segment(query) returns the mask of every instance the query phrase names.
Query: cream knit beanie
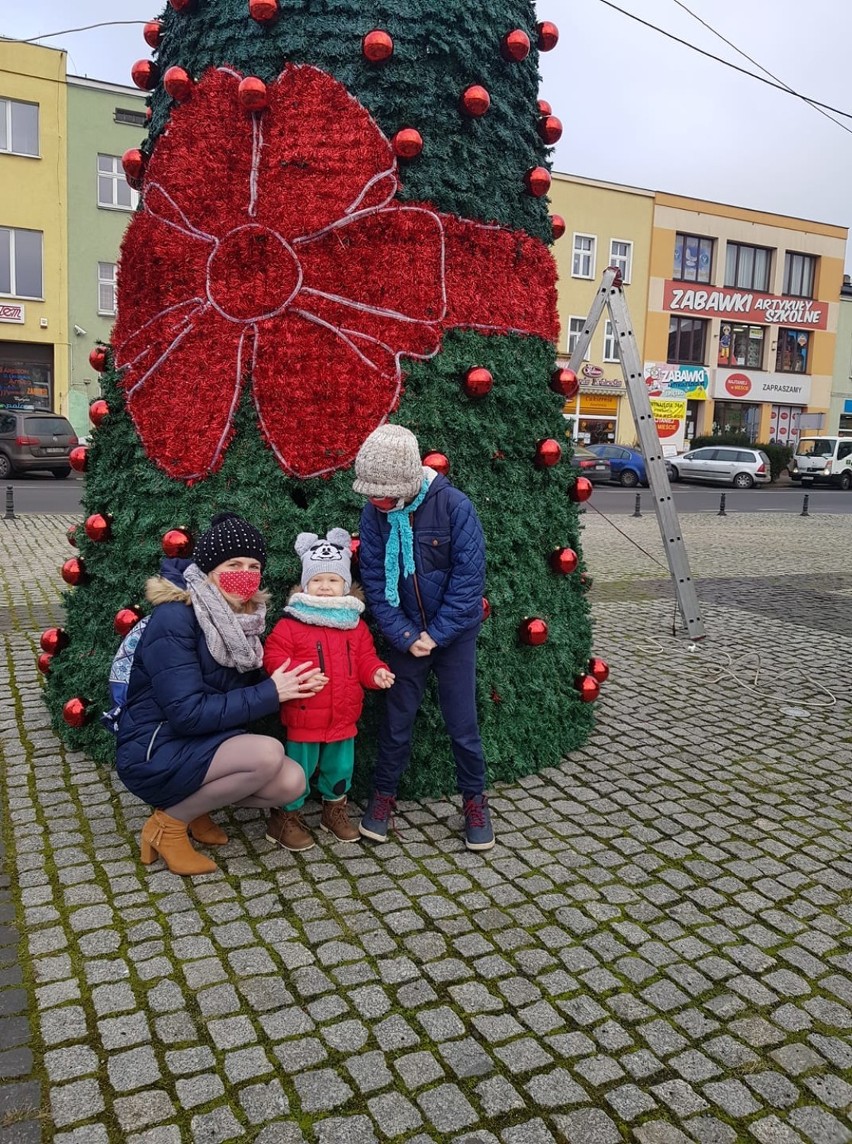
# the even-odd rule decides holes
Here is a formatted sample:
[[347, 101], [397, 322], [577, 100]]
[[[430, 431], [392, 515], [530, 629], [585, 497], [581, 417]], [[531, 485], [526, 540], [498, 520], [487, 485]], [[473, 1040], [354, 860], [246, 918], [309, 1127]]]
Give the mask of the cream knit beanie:
[[375, 429], [363, 443], [355, 459], [356, 480], [352, 486], [355, 492], [368, 497], [390, 497], [409, 500], [417, 496], [423, 482], [423, 469], [417, 439], [410, 430], [395, 424], [384, 424]]

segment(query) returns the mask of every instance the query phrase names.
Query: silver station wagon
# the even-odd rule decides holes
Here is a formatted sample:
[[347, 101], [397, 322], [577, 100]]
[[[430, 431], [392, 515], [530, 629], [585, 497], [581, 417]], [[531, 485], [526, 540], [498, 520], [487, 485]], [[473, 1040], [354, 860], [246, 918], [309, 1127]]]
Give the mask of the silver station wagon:
[[763, 451], [749, 448], [720, 446], [716, 447], [703, 447], [669, 459], [671, 480], [719, 482], [732, 485], [736, 488], [747, 489], [771, 482], [770, 459]]

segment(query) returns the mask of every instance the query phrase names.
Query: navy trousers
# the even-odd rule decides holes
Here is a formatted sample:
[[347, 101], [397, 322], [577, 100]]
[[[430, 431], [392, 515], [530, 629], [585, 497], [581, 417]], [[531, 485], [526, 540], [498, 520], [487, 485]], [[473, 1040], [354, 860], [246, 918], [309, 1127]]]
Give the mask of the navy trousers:
[[419, 657], [391, 648], [385, 658], [397, 681], [386, 693], [386, 706], [379, 738], [374, 785], [382, 793], [395, 794], [401, 776], [409, 762], [414, 720], [421, 704], [430, 672], [435, 671], [441, 711], [450, 737], [456, 766], [458, 788], [464, 795], [481, 794], [485, 789], [485, 762], [476, 714], [476, 650], [478, 626], [461, 635], [452, 644], [434, 649], [429, 656]]

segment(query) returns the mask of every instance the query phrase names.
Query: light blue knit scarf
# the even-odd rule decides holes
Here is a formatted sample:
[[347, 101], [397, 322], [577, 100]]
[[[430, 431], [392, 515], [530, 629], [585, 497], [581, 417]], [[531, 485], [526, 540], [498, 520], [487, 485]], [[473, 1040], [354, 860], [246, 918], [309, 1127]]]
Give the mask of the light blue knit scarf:
[[420, 491], [413, 501], [402, 508], [387, 513], [390, 530], [385, 552], [385, 598], [391, 606], [398, 607], [400, 603], [399, 587], [400, 573], [400, 553], [402, 557], [402, 575], [407, 578], [415, 572], [413, 533], [409, 516], [418, 509], [425, 499], [430, 487], [429, 481], [424, 478]]

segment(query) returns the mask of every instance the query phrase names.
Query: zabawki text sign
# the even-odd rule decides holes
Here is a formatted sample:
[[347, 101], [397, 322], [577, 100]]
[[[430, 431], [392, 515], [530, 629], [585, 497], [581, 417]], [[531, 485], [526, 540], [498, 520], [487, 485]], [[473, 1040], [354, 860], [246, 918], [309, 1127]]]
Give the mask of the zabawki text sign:
[[752, 324], [770, 324], [788, 327], [826, 330], [828, 325], [828, 303], [823, 301], [774, 295], [723, 287], [701, 286], [672, 281], [665, 281], [663, 308], [671, 313], [693, 315], [707, 318], [722, 317]]

